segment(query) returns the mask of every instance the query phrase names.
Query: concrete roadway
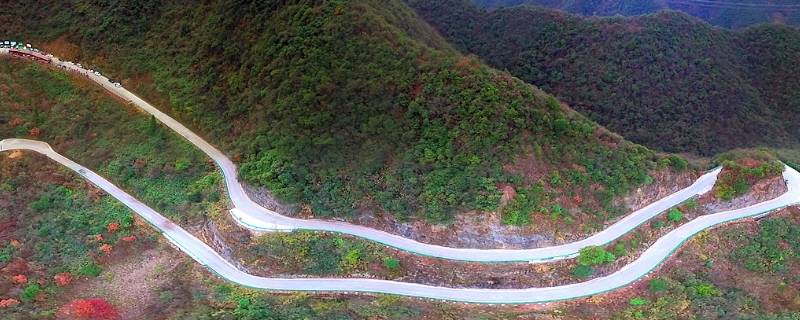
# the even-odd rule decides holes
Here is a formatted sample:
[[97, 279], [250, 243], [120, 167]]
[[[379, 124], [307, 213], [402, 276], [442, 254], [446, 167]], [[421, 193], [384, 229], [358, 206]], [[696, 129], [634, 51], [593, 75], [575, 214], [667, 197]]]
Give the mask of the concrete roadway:
[[223, 278], [244, 286], [269, 290], [335, 292], [366, 292], [392, 294], [463, 302], [516, 304], [521, 303], [538, 303], [570, 299], [597, 294], [627, 285], [645, 276], [660, 264], [693, 235], [710, 227], [734, 220], [758, 216], [789, 205], [796, 204], [800, 198], [800, 173], [787, 166], [783, 174], [789, 191], [777, 198], [744, 208], [717, 213], [699, 217], [673, 230], [658, 240], [636, 260], [610, 275], [580, 283], [551, 287], [519, 289], [482, 289], [441, 287], [385, 280], [350, 278], [270, 278], [254, 276], [239, 270], [206, 244], [185, 230], [92, 171], [57, 153], [47, 143], [22, 139], [5, 139], [0, 142], [0, 151], [17, 150], [28, 150], [40, 153], [71, 169], [123, 203], [162, 232], [165, 237], [182, 251]]

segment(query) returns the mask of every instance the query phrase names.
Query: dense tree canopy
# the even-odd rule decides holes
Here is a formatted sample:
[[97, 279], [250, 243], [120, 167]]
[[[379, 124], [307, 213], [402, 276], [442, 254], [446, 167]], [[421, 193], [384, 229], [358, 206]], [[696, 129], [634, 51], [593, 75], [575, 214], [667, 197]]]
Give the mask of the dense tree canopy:
[[800, 61], [800, 31], [789, 27], [763, 25], [736, 32], [715, 28], [679, 12], [665, 12], [633, 18], [583, 18], [558, 11], [535, 7], [515, 7], [488, 12], [480, 10], [465, 0], [425, 1], [409, 1], [428, 21], [462, 50], [477, 55], [491, 65], [508, 70], [513, 74], [554, 94], [603, 125], [633, 141], [666, 151], [691, 152], [707, 155], [738, 147], [767, 146], [795, 147], [799, 144], [795, 110], [800, 107], [800, 66], [793, 62]]
[[581, 188], [609, 203], [609, 199], [651, 179], [648, 175], [656, 157], [651, 151], [613, 136], [533, 87], [457, 53], [400, 1], [212, 1], [187, 7], [178, 1], [118, 1], [112, 8], [92, 1], [76, 0], [38, 6], [23, 1], [7, 3], [3, 11], [42, 18], [35, 23], [16, 22], [12, 34], [46, 40], [62, 37], [84, 49], [82, 59], [124, 77], [151, 76], [157, 90], [168, 96], [172, 113], [218, 142], [241, 162], [240, 175], [245, 181], [268, 188], [281, 199], [310, 205], [316, 215], [346, 216], [363, 209], [387, 211], [401, 216], [420, 215], [434, 221], [448, 221], [456, 211], [497, 209], [501, 195], [499, 183], [525, 187], [532, 183], [522, 178], [528, 172], [511, 172], [503, 168], [528, 149], [543, 166], [569, 169], [571, 182], [548, 187]]
[[473, 0], [475, 4], [487, 8], [509, 7], [519, 5], [533, 5], [549, 7], [583, 15], [613, 16], [617, 15], [630, 16], [651, 13], [661, 10], [675, 10], [682, 11], [706, 21], [714, 25], [730, 28], [737, 28], [749, 26], [753, 24], [771, 22], [793, 25], [800, 25], [800, 11], [795, 0], [746, 0], [682, 1], [642, 0], [480, 0]]

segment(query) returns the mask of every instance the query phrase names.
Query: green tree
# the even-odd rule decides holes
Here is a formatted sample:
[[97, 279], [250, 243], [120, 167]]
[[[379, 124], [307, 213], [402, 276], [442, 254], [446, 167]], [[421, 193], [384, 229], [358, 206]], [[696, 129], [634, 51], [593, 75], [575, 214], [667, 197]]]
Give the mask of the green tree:
[[673, 222], [677, 222], [682, 220], [684, 215], [681, 211], [676, 208], [673, 208], [668, 211], [667, 217], [668, 221]]
[[589, 246], [583, 248], [579, 251], [578, 262], [580, 265], [587, 266], [593, 266], [611, 262], [615, 261], [615, 256], [611, 253], [607, 251], [604, 247], [598, 246]]

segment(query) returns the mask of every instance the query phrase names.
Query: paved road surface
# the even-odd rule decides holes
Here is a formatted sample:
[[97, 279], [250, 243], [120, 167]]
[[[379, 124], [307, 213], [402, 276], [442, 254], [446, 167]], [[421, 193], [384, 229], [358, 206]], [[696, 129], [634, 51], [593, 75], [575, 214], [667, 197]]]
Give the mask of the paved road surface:
[[483, 262], [498, 262], [527, 261], [531, 263], [541, 263], [573, 257], [584, 247], [592, 245], [601, 245], [609, 243], [660, 213], [694, 196], [706, 193], [714, 186], [720, 167], [705, 174], [690, 186], [632, 213], [600, 232], [583, 240], [556, 246], [531, 249], [488, 249], [454, 248], [423, 243], [397, 235], [367, 227], [337, 221], [310, 219], [299, 219], [287, 217], [265, 208], [251, 200], [238, 180], [236, 166], [225, 154], [174, 119], [124, 88], [113, 86], [105, 76], [95, 74], [70, 62], [64, 62], [54, 58], [53, 64], [71, 71], [84, 75], [114, 94], [130, 102], [150, 114], [203, 151], [216, 162], [223, 173], [229, 196], [234, 207], [230, 212], [235, 220], [244, 227], [259, 231], [288, 231], [297, 229], [327, 231], [349, 234], [382, 243], [386, 245], [417, 254], [455, 260]]
[[268, 278], [251, 275], [239, 270], [202, 241], [95, 173], [52, 150], [48, 144], [42, 142], [22, 139], [5, 139], [0, 142], [0, 151], [15, 150], [31, 150], [45, 155], [78, 173], [130, 208], [162, 232], [164, 236], [184, 252], [223, 278], [244, 286], [272, 290], [339, 292], [370, 292], [478, 303], [537, 303], [569, 299], [597, 294], [627, 285], [646, 275], [656, 267], [684, 242], [695, 234], [710, 227], [733, 220], [756, 216], [796, 203], [800, 200], [800, 173], [786, 166], [783, 176], [787, 183], [788, 191], [777, 198], [744, 208], [699, 217], [673, 230], [658, 240], [636, 260], [610, 275], [580, 283], [553, 287], [518, 289], [473, 289], [441, 287], [376, 279], [311, 278]]

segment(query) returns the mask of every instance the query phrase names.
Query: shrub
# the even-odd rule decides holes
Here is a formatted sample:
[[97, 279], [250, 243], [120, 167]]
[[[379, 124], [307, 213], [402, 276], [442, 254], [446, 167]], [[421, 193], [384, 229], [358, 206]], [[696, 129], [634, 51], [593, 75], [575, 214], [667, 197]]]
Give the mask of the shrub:
[[668, 289], [668, 282], [665, 280], [661, 278], [655, 278], [650, 281], [648, 287], [649, 291], [655, 293], [662, 292]]
[[21, 291], [20, 296], [21, 300], [26, 302], [30, 302], [36, 299], [36, 298], [42, 290], [40, 286], [36, 283], [33, 283], [28, 285]]
[[628, 252], [627, 251], [626, 245], [624, 243], [620, 242], [621, 243], [618, 243], [614, 246], [613, 253], [615, 257], [621, 257], [627, 255]]
[[101, 267], [91, 262], [85, 264], [80, 267], [77, 273], [82, 276], [92, 277], [96, 277], [99, 276], [102, 271]]
[[387, 257], [388, 258], [384, 258], [383, 262], [385, 267], [390, 270], [396, 270], [400, 268], [400, 262], [398, 259]]
[[7, 263], [11, 261], [13, 256], [14, 251], [14, 247], [10, 245], [8, 245], [0, 251], [0, 263]]
[[592, 266], [612, 262], [615, 260], [615, 256], [611, 253], [607, 251], [604, 247], [596, 246], [590, 246], [582, 248], [579, 252], [578, 263], [585, 266]]
[[651, 223], [651, 227], [654, 229], [660, 229], [664, 227], [665, 225], [665, 223], [664, 222], [660, 220], [657, 220]]
[[688, 161], [679, 156], [675, 155], [671, 155], [666, 159], [669, 159], [669, 163], [673, 169], [674, 169], [679, 172], [686, 170], [688, 167]]
[[104, 299], [94, 298], [92, 299], [82, 299], [74, 300], [61, 308], [59, 315], [72, 319], [114, 320], [119, 319], [120, 315], [114, 306]]
[[679, 210], [677, 208], [673, 208], [668, 211], [667, 217], [668, 221], [673, 222], [677, 222], [682, 220], [683, 218], [683, 213]]
[[690, 287], [695, 296], [703, 298], [711, 297], [712, 296], [716, 296], [720, 294], [719, 290], [713, 284], [701, 282], [693, 285]]
[[556, 219], [563, 217], [566, 213], [566, 209], [561, 206], [561, 205], [556, 203], [551, 206], [551, 208], [550, 217], [555, 220]]
[[634, 297], [629, 300], [629, 304], [632, 306], [639, 306], [646, 305], [648, 302], [649, 301], [642, 297]]
[[594, 270], [592, 267], [584, 265], [579, 265], [574, 268], [572, 272], [573, 276], [580, 278], [585, 278], [589, 277], [593, 274]]
[[696, 199], [695, 198], [691, 198], [693, 199], [686, 200], [683, 204], [687, 210], [692, 210], [696, 208], [698, 204]]

